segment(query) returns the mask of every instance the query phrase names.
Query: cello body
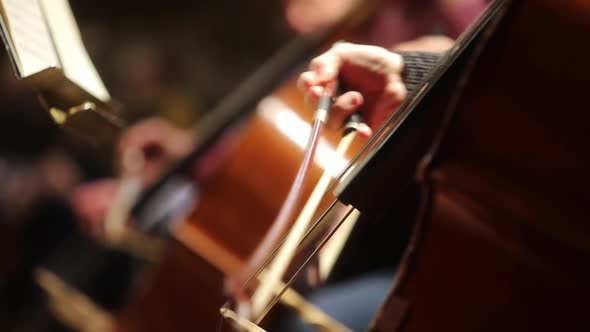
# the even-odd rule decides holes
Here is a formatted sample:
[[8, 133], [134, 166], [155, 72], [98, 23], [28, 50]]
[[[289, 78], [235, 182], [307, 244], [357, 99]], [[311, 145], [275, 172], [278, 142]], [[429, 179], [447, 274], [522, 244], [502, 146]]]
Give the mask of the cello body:
[[[199, 187], [199, 198], [196, 207], [186, 219], [177, 226], [170, 236], [161, 263], [149, 276], [135, 298], [120, 316], [118, 330], [127, 332], [172, 331], [215, 331], [220, 321], [219, 310], [226, 300], [224, 289], [224, 279], [229, 274], [233, 274], [243, 268], [249, 256], [260, 242], [276, 216], [300, 163], [314, 111], [306, 102], [292, 80], [286, 83], [259, 103], [254, 114], [238, 131], [213, 172]], [[307, 197], [318, 179], [326, 169], [333, 168], [334, 176], [343, 168], [354, 153], [362, 144], [362, 140], [357, 140], [347, 157], [338, 157], [334, 150], [339, 138], [338, 133], [325, 131], [320, 139], [317, 156], [310, 172], [309, 180], [305, 183], [303, 197]]]
[[[525, 0], [519, 1], [498, 1], [504, 14], [497, 22], [486, 22], [491, 27], [484, 43], [475, 43], [458, 62], [470, 67], [469, 74], [459, 70], [445, 75], [450, 85], [438, 89], [425, 103], [435, 110], [414, 116], [423, 126], [418, 130], [401, 130], [401, 135], [419, 142], [415, 147], [388, 141], [376, 157], [381, 163], [368, 165], [340, 198], [367, 214], [376, 214], [395, 194], [387, 195], [391, 188], [398, 187], [397, 178], [416, 176], [423, 189], [422, 204], [412, 241], [408, 247], [389, 297], [372, 327], [373, 331], [402, 331], [415, 332], [438, 331], [587, 331], [590, 327], [587, 304], [590, 299], [590, 228], [587, 215], [590, 159], [586, 154], [588, 142], [585, 89], [590, 82], [585, 70], [590, 53], [582, 38], [590, 32], [590, 4], [583, 1]], [[252, 237], [242, 245], [231, 241], [221, 247], [232, 249], [223, 264], [213, 263], [205, 255], [197, 256], [184, 243], [205, 243], [207, 238], [221, 244], [219, 232], [236, 232], [221, 226], [221, 230], [199, 232], [194, 241], [173, 241], [150, 289], [126, 318], [122, 318], [121, 331], [210, 330], [215, 329], [218, 307], [222, 302], [223, 273], [237, 268], [260, 237]], [[204, 209], [202, 220], [193, 215], [189, 224], [198, 225], [213, 219]], [[406, 160], [400, 163], [387, 148], [400, 151]], [[255, 211], [260, 215], [272, 216], [273, 212]], [[251, 229], [267, 227], [252, 224]]]
[[[471, 331], [589, 331], [588, 303], [590, 299], [590, 219], [588, 215], [590, 178], [590, 158], [588, 154], [590, 114], [587, 110], [588, 65], [590, 48], [583, 40], [590, 32], [590, 3], [586, 1], [529, 0], [525, 1], [501, 1], [494, 4], [502, 14], [480, 38], [485, 39], [472, 48], [466, 60], [451, 69], [458, 71], [445, 74], [447, 86], [437, 87], [424, 103], [434, 117], [428, 135], [421, 135], [423, 150], [405, 155], [422, 156], [421, 162], [413, 158], [413, 173], [423, 189], [422, 205], [417, 217], [416, 227], [390, 294], [371, 330], [384, 332]], [[397, 166], [391, 150], [402, 151], [392, 139], [374, 159], [382, 163], [358, 175], [355, 184], [340, 197], [364, 212], [383, 204], [388, 188], [370, 189], [377, 167], [382, 170], [376, 174], [391, 173], [394, 167], [407, 171]], [[396, 181], [386, 177], [387, 187]]]

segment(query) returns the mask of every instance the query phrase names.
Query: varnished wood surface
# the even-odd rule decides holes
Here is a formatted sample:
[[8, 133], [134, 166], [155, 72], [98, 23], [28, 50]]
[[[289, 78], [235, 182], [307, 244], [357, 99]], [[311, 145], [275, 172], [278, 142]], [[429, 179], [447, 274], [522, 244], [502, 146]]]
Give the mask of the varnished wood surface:
[[[139, 295], [121, 315], [120, 331], [128, 332], [185, 331], [214, 331], [218, 323], [220, 307], [223, 303], [223, 282], [225, 273], [235, 272], [254, 249], [274, 220], [293, 180], [303, 154], [301, 143], [296, 144], [279, 129], [280, 124], [269, 120], [273, 117], [262, 117], [260, 112], [247, 123], [228, 156], [212, 175], [200, 187], [200, 199], [197, 207], [183, 225], [175, 236], [179, 240], [171, 240], [162, 264], [145, 283], [145, 289], [137, 291]], [[271, 96], [281, 103], [281, 109], [310, 123], [313, 111], [304, 101], [303, 97], [292, 82], [288, 82]], [[319, 165], [314, 164], [309, 181], [305, 184], [303, 198], [308, 196], [323, 170]], [[339, 133], [325, 132], [323, 137], [334, 149], [339, 137]], [[349, 154], [348, 159], [361, 148], [362, 140], [357, 140]], [[298, 205], [304, 204], [305, 198]]]
[[431, 164], [417, 173], [425, 175], [421, 181], [428, 193], [421, 222], [396, 285], [373, 331], [415, 332], [438, 331], [587, 331], [590, 327], [587, 303], [590, 299], [590, 233], [589, 215], [590, 159], [586, 151], [590, 142], [588, 100], [590, 46], [582, 40], [590, 33], [590, 5], [588, 1], [512, 1], [508, 14], [486, 47], [463, 93], [451, 123]]

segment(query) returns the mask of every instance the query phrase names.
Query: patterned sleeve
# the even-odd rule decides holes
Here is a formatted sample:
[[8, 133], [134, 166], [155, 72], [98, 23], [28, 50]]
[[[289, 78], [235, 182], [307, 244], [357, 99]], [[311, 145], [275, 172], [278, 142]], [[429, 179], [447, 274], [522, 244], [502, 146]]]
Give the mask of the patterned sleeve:
[[407, 89], [408, 93], [412, 92], [416, 89], [435, 66], [444, 53], [413, 52], [412, 52], [399, 52], [403, 59], [404, 63], [404, 68], [402, 73], [402, 77]]

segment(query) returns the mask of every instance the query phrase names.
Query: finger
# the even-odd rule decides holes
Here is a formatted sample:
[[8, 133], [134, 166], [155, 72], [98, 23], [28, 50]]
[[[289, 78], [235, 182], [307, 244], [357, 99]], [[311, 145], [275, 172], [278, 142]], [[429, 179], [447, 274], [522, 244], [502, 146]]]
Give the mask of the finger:
[[368, 124], [362, 123], [358, 126], [357, 131], [357, 132], [360, 137], [364, 137], [367, 138], [369, 137], [373, 134], [373, 130], [367, 125]]
[[314, 107], [316, 106], [319, 101], [319, 98], [323, 95], [324, 91], [324, 88], [320, 86], [312, 86], [308, 91], [305, 96], [305, 100], [308, 104], [313, 106]]
[[308, 71], [303, 73], [299, 76], [299, 77], [297, 81], [297, 86], [300, 90], [305, 91], [306, 91], [311, 87], [319, 84], [319, 82], [316, 77], [315, 73], [311, 72], [312, 71]]
[[339, 96], [334, 103], [331, 108], [329, 116], [328, 127], [332, 129], [339, 129], [344, 125], [344, 121], [353, 113], [358, 110], [364, 101], [363, 96], [359, 92], [355, 91], [349, 91]]
[[119, 150], [117, 162], [119, 173], [125, 174], [128, 173], [132, 174], [139, 173], [143, 173], [144, 168], [150, 168], [154, 164], [158, 164], [166, 158], [167, 151], [163, 137], [156, 138], [143, 136], [135, 142], [131, 144], [122, 145]]
[[398, 78], [393, 78], [385, 87], [382, 94], [378, 99], [370, 115], [367, 120], [369, 126], [374, 130], [380, 126], [397, 108], [403, 101], [408, 93], [405, 86]]
[[118, 187], [117, 182], [113, 179], [106, 179], [83, 185], [74, 190], [70, 198], [71, 205], [75, 214], [81, 222], [90, 225], [97, 225], [101, 223], [112, 202]]
[[139, 176], [145, 185], [149, 186], [155, 183], [160, 177], [168, 164], [168, 160], [164, 158], [161, 159], [146, 161], [143, 168], [139, 174]]
[[331, 50], [313, 59], [310, 63], [310, 71], [315, 74], [315, 77], [317, 81], [317, 84], [324, 84], [328, 82], [336, 80], [338, 76], [342, 62], [341, 58], [337, 54], [334, 50]]
[[120, 138], [118, 148], [118, 152], [119, 156], [123, 155], [127, 150], [132, 149], [144, 150], [146, 146], [155, 145], [163, 145], [163, 142], [169, 134], [169, 125], [163, 120], [155, 118], [149, 118], [138, 123], [127, 129]]
[[118, 148], [118, 163], [120, 170], [124, 171], [134, 169], [137, 167], [127, 168], [125, 155], [142, 153], [144, 162], [154, 166], [150, 167], [155, 169], [158, 165], [163, 164], [170, 160], [177, 159], [183, 156], [192, 149], [193, 141], [190, 132], [180, 129], [174, 127], [164, 120], [154, 118], [143, 121], [131, 127], [122, 136]]

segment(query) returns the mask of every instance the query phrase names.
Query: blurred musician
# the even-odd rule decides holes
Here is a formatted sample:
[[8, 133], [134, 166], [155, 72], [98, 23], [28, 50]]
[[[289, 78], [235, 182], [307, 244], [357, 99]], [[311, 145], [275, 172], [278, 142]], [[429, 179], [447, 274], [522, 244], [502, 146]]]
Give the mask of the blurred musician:
[[[379, 3], [377, 12], [362, 30], [360, 39], [367, 43], [388, 48], [403, 42], [415, 40], [425, 36], [444, 35], [447, 40], [457, 38], [481, 11], [489, 1], [485, 0], [434, 0], [402, 1], [386, 0]], [[360, 0], [327, 1], [317, 0], [284, 0], [285, 16], [290, 27], [298, 33], [308, 33], [315, 30], [335, 23], [346, 15]]]

